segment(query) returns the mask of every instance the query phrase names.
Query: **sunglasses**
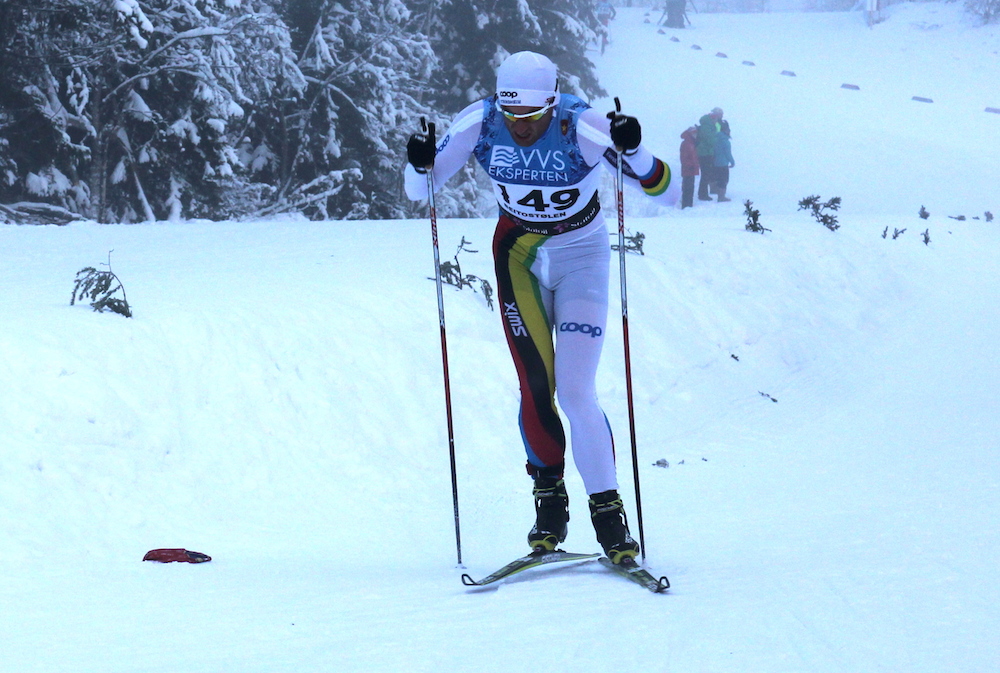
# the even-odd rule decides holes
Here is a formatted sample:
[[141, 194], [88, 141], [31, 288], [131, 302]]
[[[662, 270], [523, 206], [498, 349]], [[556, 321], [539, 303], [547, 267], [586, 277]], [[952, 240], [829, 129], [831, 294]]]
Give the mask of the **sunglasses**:
[[506, 119], [512, 122], [519, 120], [525, 120], [531, 122], [537, 122], [550, 110], [554, 108], [555, 104], [550, 104], [534, 112], [516, 114], [508, 111], [502, 107], [498, 100], [496, 106]]

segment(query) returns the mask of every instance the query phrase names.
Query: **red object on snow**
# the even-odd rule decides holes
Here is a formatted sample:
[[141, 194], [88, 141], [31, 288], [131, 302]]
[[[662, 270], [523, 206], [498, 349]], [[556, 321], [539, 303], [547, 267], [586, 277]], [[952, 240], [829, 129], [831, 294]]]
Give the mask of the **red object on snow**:
[[211, 561], [211, 557], [205, 554], [180, 548], [174, 549], [155, 549], [148, 552], [144, 556], [143, 561], [154, 561], [163, 563], [176, 562], [199, 563], [207, 562]]

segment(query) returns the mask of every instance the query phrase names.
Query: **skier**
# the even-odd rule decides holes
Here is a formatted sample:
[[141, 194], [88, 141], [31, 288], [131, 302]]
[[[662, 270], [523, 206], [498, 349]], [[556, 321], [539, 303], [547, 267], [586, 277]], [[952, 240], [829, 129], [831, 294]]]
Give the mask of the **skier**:
[[603, 55], [609, 42], [609, 24], [616, 16], [617, 12], [614, 6], [607, 0], [599, 0], [596, 4], [595, 13], [602, 27], [598, 31], [601, 44], [601, 54]]
[[596, 5], [595, 12], [600, 22], [604, 27], [608, 27], [611, 20], [615, 18], [617, 13], [615, 7], [607, 0], [597, 0]]
[[615, 171], [621, 147], [625, 180], [665, 206], [676, 202], [677, 189], [668, 166], [640, 144], [641, 132], [637, 118], [611, 113], [605, 116], [575, 96], [559, 92], [556, 66], [544, 55], [526, 51], [508, 56], [498, 69], [496, 94], [468, 106], [452, 121], [447, 134], [435, 149], [432, 139], [416, 134], [408, 140], [404, 190], [412, 200], [428, 198], [426, 172], [432, 170], [435, 186], [442, 186], [473, 155], [491, 179], [500, 211], [493, 249], [503, 326], [521, 385], [520, 427], [526, 450], [528, 472], [533, 478], [536, 521], [527, 538], [532, 550], [552, 550], [566, 538], [569, 510], [564, 480], [566, 436], [555, 402], [555, 393], [571, 427], [574, 461], [586, 487], [596, 536], [610, 560], [616, 564], [639, 553], [639, 544], [630, 536], [617, 484], [612, 433], [597, 398], [595, 381], [607, 323], [610, 246], [598, 195], [599, 163]]

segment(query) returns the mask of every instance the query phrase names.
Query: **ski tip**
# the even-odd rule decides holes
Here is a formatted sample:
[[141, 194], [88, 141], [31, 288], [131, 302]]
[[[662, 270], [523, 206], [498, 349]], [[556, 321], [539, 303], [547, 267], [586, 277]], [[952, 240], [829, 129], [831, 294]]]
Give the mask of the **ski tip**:
[[471, 587], [482, 586], [477, 582], [468, 574], [463, 572], [461, 578], [463, 585]]
[[598, 559], [604, 566], [637, 583], [654, 593], [664, 593], [671, 588], [669, 580], [665, 575], [657, 578], [651, 574], [634, 559], [630, 558], [623, 559], [619, 564], [614, 564], [607, 556]]

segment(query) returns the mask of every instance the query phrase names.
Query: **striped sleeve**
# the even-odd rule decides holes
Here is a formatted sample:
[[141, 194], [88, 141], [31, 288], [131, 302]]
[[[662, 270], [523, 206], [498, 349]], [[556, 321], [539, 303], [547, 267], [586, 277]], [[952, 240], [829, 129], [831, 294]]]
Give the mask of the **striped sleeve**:
[[[641, 145], [634, 155], [626, 156], [623, 164], [623, 173], [626, 182], [642, 189], [643, 193], [661, 205], [668, 206], [675, 205], [680, 195], [680, 180], [675, 180], [669, 165], [653, 155]], [[605, 154], [605, 159], [614, 170], [617, 158], [616, 152], [610, 151]]]
[[[680, 195], [680, 180], [674, 180], [669, 166], [655, 156], [641, 144], [634, 154], [626, 157], [623, 163], [623, 173], [625, 182], [639, 188], [659, 204], [669, 206], [676, 203]], [[612, 171], [616, 170], [617, 156], [612, 144], [609, 131], [610, 121], [603, 115], [589, 108], [581, 114], [578, 130], [581, 147], [588, 162], [593, 164], [602, 159]]]
[[669, 166], [659, 159], [654, 157], [652, 169], [644, 176], [639, 176], [639, 181], [644, 192], [650, 196], [656, 197], [664, 194], [667, 190], [671, 181], [671, 172]]

